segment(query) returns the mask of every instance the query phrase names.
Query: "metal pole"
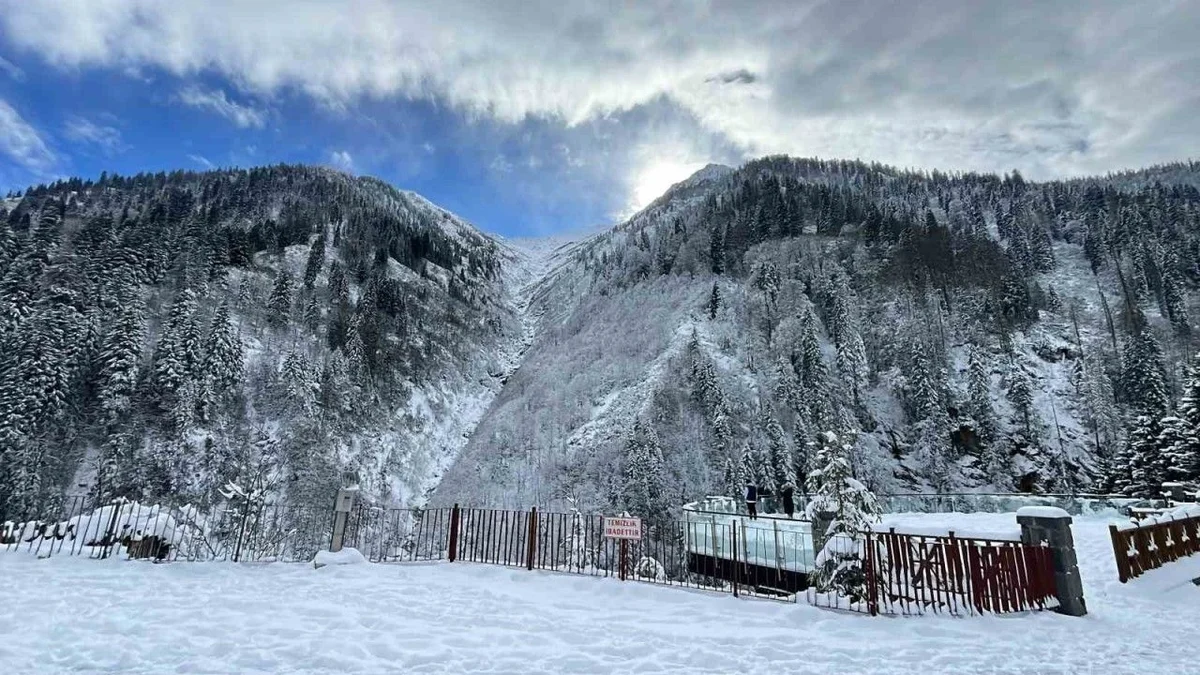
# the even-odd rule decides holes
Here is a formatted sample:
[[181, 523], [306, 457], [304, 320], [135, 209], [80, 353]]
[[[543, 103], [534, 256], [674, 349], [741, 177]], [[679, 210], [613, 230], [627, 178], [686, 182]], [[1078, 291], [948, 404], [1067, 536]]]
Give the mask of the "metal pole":
[[619, 578], [622, 582], [626, 580], [627, 568], [627, 552], [628, 540], [621, 538], [619, 546]]
[[738, 583], [739, 566], [738, 562], [737, 527], [737, 520], [731, 521], [732, 549], [733, 564], [732, 569], [733, 594], [737, 598], [739, 594]]

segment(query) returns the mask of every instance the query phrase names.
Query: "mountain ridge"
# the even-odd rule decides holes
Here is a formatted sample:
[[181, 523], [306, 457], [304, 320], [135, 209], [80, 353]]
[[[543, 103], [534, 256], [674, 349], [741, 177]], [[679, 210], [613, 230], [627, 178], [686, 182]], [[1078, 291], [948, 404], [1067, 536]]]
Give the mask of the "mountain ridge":
[[[3, 208], [4, 342], [15, 356], [32, 335], [53, 348], [0, 361], [8, 387], [0, 386], [1, 472], [10, 477], [0, 508], [26, 507], [67, 487], [100, 493], [213, 501], [225, 481], [255, 481], [300, 502], [353, 479], [378, 503], [552, 504], [566, 499], [595, 508], [661, 509], [630, 497], [632, 448], [657, 447], [655, 493], [670, 494], [669, 503], [728, 490], [731, 473], [769, 483], [807, 470], [807, 440], [821, 428], [855, 435], [855, 471], [876, 489], [1072, 489], [1122, 477], [1111, 466], [1138, 462], [1124, 442], [1132, 419], [1146, 408], [1138, 388], [1160, 388], [1163, 413], [1184, 388], [1200, 265], [1200, 197], [1192, 183], [1199, 165], [1182, 162], [1110, 178], [1033, 183], [1019, 176], [905, 171], [863, 162], [767, 157], [737, 167], [707, 166], [616, 227], [545, 241], [511, 240], [491, 235], [420, 196], [375, 179], [304, 166], [74, 179], [32, 188]], [[238, 386], [214, 398], [212, 378], [197, 367], [210, 357], [200, 333], [234, 332], [242, 353]], [[33, 372], [23, 358], [58, 377], [36, 402], [11, 383]], [[185, 345], [181, 381], [163, 363], [177, 342]], [[125, 343], [110, 346], [119, 327], [111, 307], [136, 331]], [[109, 373], [117, 346], [125, 374]]]

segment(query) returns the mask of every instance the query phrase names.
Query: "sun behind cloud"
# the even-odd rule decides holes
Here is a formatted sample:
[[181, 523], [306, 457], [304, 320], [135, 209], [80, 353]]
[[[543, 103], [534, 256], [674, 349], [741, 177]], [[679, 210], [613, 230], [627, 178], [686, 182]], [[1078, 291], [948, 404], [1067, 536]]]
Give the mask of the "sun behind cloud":
[[705, 166], [706, 162], [686, 162], [670, 160], [651, 161], [638, 172], [633, 180], [630, 213], [635, 212], [645, 207], [660, 196], [673, 185], [687, 178]]

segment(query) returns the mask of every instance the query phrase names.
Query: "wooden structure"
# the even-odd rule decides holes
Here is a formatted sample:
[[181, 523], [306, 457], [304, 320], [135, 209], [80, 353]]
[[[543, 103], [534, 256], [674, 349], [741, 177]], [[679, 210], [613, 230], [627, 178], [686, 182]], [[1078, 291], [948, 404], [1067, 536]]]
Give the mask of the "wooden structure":
[[1111, 525], [1110, 531], [1120, 582], [1125, 583], [1149, 570], [1158, 568], [1168, 563], [1200, 552], [1200, 511], [1189, 515], [1176, 517], [1166, 514], [1125, 526]]

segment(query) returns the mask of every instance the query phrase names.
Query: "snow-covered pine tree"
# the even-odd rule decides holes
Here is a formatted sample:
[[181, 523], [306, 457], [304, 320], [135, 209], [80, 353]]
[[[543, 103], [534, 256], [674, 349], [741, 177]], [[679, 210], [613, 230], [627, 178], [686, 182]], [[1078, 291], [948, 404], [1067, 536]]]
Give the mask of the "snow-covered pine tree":
[[1019, 358], [1014, 357], [1010, 362], [1005, 378], [1006, 388], [1006, 395], [1016, 414], [1016, 420], [1028, 442], [1036, 444], [1041, 435], [1036, 431], [1039, 424], [1036, 413], [1033, 408], [1033, 386], [1029, 376]]
[[754, 454], [749, 444], [745, 444], [740, 454], [738, 465], [737, 478], [740, 488], [739, 495], [743, 494], [745, 486], [749, 484], [756, 484], [756, 476], [757, 472]]
[[983, 349], [973, 344], [969, 350], [968, 361], [967, 412], [973, 421], [982, 446], [985, 448], [997, 442], [997, 425], [990, 385], [990, 370]]
[[290, 274], [286, 269], [282, 269], [277, 273], [272, 290], [267, 301], [267, 320], [269, 325], [277, 328], [287, 325], [291, 317], [293, 281]]
[[152, 366], [152, 381], [159, 408], [170, 412], [176, 408], [176, 395], [186, 382], [198, 374], [201, 364], [202, 345], [196, 318], [197, 302], [193, 291], [186, 288], [180, 291], [168, 314], [154, 351]]
[[316, 293], [309, 291], [306, 296], [303, 307], [303, 323], [309, 330], [315, 333], [320, 329], [321, 321], [323, 317], [319, 301]]
[[945, 406], [941, 387], [934, 376], [934, 364], [930, 363], [929, 350], [922, 345], [915, 356], [910, 384], [910, 395], [913, 400], [915, 422], [913, 426], [914, 437], [921, 471], [937, 491], [947, 490], [950, 482], [950, 452], [949, 417]]
[[296, 414], [306, 416], [311, 415], [314, 409], [318, 388], [306, 359], [298, 351], [293, 351], [288, 354], [283, 363], [280, 377], [283, 387], [284, 397], [289, 408]]
[[737, 500], [741, 499], [743, 487], [739, 483], [739, 473], [735, 466], [732, 458], [726, 456], [724, 464], [722, 476], [723, 495], [732, 499]]
[[584, 517], [580, 511], [574, 499], [567, 499], [571, 518], [565, 544], [566, 552], [566, 571], [582, 572], [591, 568], [595, 562], [593, 552], [588, 545], [585, 528]]
[[815, 443], [802, 419], [797, 418], [793, 434], [793, 453], [791, 457], [789, 479], [800, 489], [802, 493], [807, 494], [807, 477], [810, 469]]
[[626, 444], [623, 475], [624, 483], [624, 505], [633, 513], [653, 522], [665, 517], [667, 511], [663, 460], [662, 453], [657, 434], [651, 425], [640, 418], [635, 422], [633, 433]]
[[812, 520], [823, 514], [830, 514], [832, 518], [825, 535], [827, 542], [815, 559], [814, 584], [821, 592], [835, 592], [856, 601], [864, 597], [866, 580], [862, 567], [861, 544], [864, 532], [869, 530], [878, 520], [880, 509], [875, 496], [859, 481], [852, 476], [849, 458], [851, 444], [842, 442], [833, 432], [820, 432], [815, 468], [807, 478], [809, 498], [806, 508], [807, 517]]
[[839, 374], [852, 395], [855, 405], [859, 404], [862, 388], [866, 386], [869, 372], [865, 348], [859, 327], [853, 293], [844, 275], [839, 275], [835, 285], [831, 315], [831, 331], [837, 353], [837, 365]]
[[1111, 482], [1114, 488], [1130, 496], [1145, 497], [1156, 497], [1160, 491], [1166, 469], [1165, 457], [1159, 446], [1159, 440], [1162, 430], [1159, 420], [1148, 415], [1139, 415], [1131, 429], [1125, 446], [1116, 459], [1113, 468], [1115, 475]]
[[804, 398], [808, 408], [809, 417], [818, 425], [833, 426], [837, 422], [830, 396], [828, 371], [825, 365], [818, 338], [817, 318], [810, 303], [804, 303], [800, 318], [800, 329], [799, 344], [791, 357], [793, 367], [799, 380], [800, 386], [805, 393]]
[[1200, 480], [1200, 362], [1189, 367], [1183, 394], [1178, 409], [1179, 427], [1178, 431], [1179, 439], [1170, 445], [1162, 448], [1168, 455], [1168, 479], [1175, 481], [1195, 482]]
[[208, 337], [205, 348], [205, 364], [203, 370], [214, 398], [219, 402], [237, 391], [241, 384], [244, 371], [243, 358], [243, 347], [230, 318], [229, 309], [227, 303], [222, 303], [218, 308], [210, 324]]
[[764, 409], [762, 418], [768, 442], [766, 463], [768, 468], [767, 484], [777, 495], [782, 487], [790, 478], [791, 469], [789, 459], [789, 454], [782, 427], [772, 414]]
[[1099, 350], [1091, 350], [1076, 361], [1075, 377], [1076, 385], [1082, 400], [1082, 418], [1092, 437], [1095, 454], [1100, 463], [1110, 463], [1120, 445], [1121, 427], [1122, 421], [1113, 388], [1112, 381], [1107, 372]]
[[114, 433], [131, 411], [137, 387], [142, 348], [146, 337], [144, 307], [139, 294], [130, 293], [122, 300], [117, 316], [103, 337], [98, 357], [99, 365], [99, 380], [97, 388], [98, 403], [104, 415], [104, 423], [110, 434]]
[[1162, 350], [1149, 327], [1143, 327], [1127, 340], [1124, 358], [1124, 386], [1126, 398], [1139, 413], [1157, 419], [1165, 415], [1170, 406], [1166, 374], [1163, 362]]
[[722, 303], [719, 284], [714, 282], [707, 306], [708, 315], [710, 320], [715, 320], [717, 317], [721, 307]]
[[303, 282], [305, 287], [311, 290], [320, 271], [324, 261], [325, 249], [325, 236], [322, 234], [317, 236], [312, 245], [305, 269], [304, 273]]

